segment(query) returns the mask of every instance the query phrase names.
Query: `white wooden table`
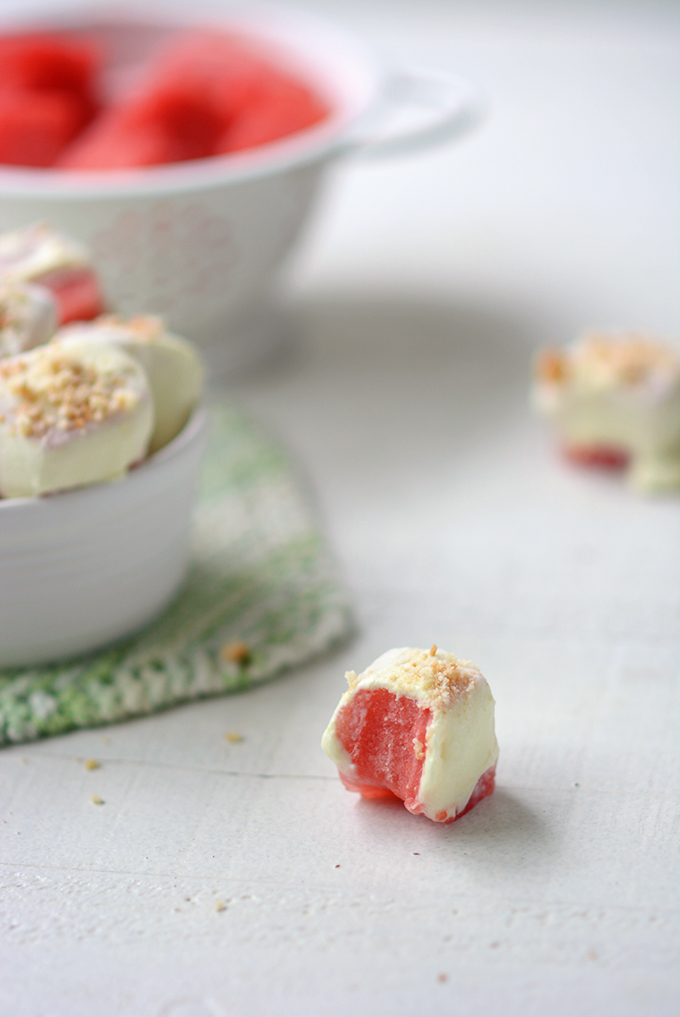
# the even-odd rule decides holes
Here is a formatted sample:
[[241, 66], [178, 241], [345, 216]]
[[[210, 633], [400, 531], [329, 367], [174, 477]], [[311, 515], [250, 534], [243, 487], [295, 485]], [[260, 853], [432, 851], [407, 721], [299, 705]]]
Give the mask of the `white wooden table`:
[[[616, 478], [577, 471], [559, 462], [526, 405], [531, 351], [590, 325], [642, 327], [677, 337], [677, 31], [672, 4], [472, 3], [311, 0], [306, 4], [363, 33], [396, 58], [456, 69], [478, 83], [489, 97], [487, 122], [462, 143], [392, 163], [348, 166], [338, 173], [287, 284], [299, 321], [295, 341], [274, 362], [234, 387], [234, 398], [284, 439], [310, 484], [356, 606], [358, 636], [334, 657], [247, 694], [192, 705], [149, 719], [0, 752], [1, 876], [0, 1014], [4, 1017], [239, 1017], [474, 1015], [671, 1017], [678, 1003], [676, 883], [678, 500], [635, 497]], [[397, 808], [362, 802], [342, 789], [318, 742], [350, 668], [361, 669], [386, 647], [434, 642], [480, 664], [495, 693], [500, 757], [497, 792], [459, 823], [442, 828]], [[97, 757], [100, 769], [86, 771], [83, 758]], [[241, 731], [243, 742], [225, 741], [227, 730]]]

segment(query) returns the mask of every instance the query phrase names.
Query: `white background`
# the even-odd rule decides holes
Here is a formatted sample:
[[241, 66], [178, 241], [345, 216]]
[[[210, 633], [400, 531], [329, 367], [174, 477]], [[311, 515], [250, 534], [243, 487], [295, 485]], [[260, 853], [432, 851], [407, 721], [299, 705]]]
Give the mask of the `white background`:
[[[487, 116], [474, 134], [449, 146], [390, 162], [347, 165], [337, 170], [286, 282], [296, 316], [295, 337], [273, 362], [233, 386], [233, 397], [286, 441], [319, 509], [356, 608], [357, 635], [331, 658], [248, 694], [191, 705], [150, 719], [5, 750], [0, 755], [2, 929], [0, 999], [1, 1017], [178, 1017], [504, 1015], [671, 1016], [678, 1004], [676, 868], [678, 501], [634, 496], [613, 476], [581, 472], [560, 462], [526, 402], [531, 354], [541, 344], [566, 342], [588, 325], [644, 328], [678, 341], [678, 31], [675, 5], [663, 3], [309, 0], [306, 5], [370, 39], [391, 61], [455, 69], [478, 85], [486, 97]], [[402, 809], [359, 801], [342, 789], [318, 742], [351, 667], [359, 670], [390, 645], [429, 645], [434, 642], [480, 664], [495, 693], [500, 750], [497, 792], [459, 823], [442, 828]], [[81, 763], [89, 755], [103, 764], [89, 773]], [[234, 728], [245, 736], [237, 745], [223, 739]]]

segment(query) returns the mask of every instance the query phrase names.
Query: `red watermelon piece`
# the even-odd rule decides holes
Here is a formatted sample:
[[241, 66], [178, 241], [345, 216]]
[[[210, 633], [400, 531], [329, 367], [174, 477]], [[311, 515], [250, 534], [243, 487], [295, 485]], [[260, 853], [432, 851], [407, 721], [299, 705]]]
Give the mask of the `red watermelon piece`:
[[254, 53], [245, 41], [226, 33], [211, 33], [204, 31], [194, 31], [181, 37], [167, 47], [157, 60], [150, 76], [150, 88], [162, 90], [180, 81], [199, 90], [220, 118], [223, 129], [252, 99], [261, 81], [277, 71], [266, 60]]
[[62, 168], [83, 169], [110, 169], [136, 167], [184, 161], [213, 155], [221, 129], [221, 122], [210, 105], [193, 83], [178, 82], [174, 85], [152, 91], [125, 105], [105, 111], [95, 122], [60, 158], [59, 164]]
[[328, 114], [329, 110], [309, 88], [269, 62], [245, 42], [227, 34], [201, 31], [182, 36], [159, 56], [134, 97], [101, 114], [93, 124], [59, 159], [60, 167], [76, 169], [113, 169], [184, 161], [253, 147], [308, 127]]
[[3, 86], [0, 90], [0, 163], [11, 165], [45, 167], [53, 165], [60, 153], [77, 134], [82, 124], [82, 107], [78, 98], [64, 92], [35, 92]]
[[101, 62], [99, 50], [91, 44], [56, 35], [30, 34], [0, 37], [0, 162], [13, 165], [46, 166], [52, 165], [60, 153], [93, 117], [98, 106], [95, 87], [95, 77]]
[[629, 464], [631, 456], [629, 451], [618, 447], [603, 445], [594, 445], [590, 446], [566, 446], [563, 451], [568, 460], [580, 466], [618, 470], [625, 469]]
[[74, 321], [90, 320], [102, 314], [105, 310], [96, 273], [88, 266], [70, 266], [51, 271], [30, 281], [43, 286], [52, 292], [57, 302], [58, 326]]
[[0, 36], [0, 84], [32, 90], [58, 90], [72, 92], [84, 97], [93, 98], [95, 76], [101, 66], [101, 55], [98, 47], [91, 43], [56, 34], [24, 34], [20, 35]]
[[285, 76], [272, 76], [262, 81], [251, 100], [235, 117], [224, 133], [218, 144], [218, 152], [225, 153], [242, 150], [275, 141], [308, 128], [322, 121], [329, 113], [328, 108], [308, 87]]
[[[403, 801], [406, 808], [416, 814], [424, 811], [419, 796], [425, 752], [414, 753], [414, 744], [425, 746], [427, 729], [432, 720], [432, 712], [406, 696], [398, 696], [384, 689], [360, 690], [349, 703], [338, 711], [336, 718], [336, 732], [355, 769], [352, 775], [339, 771], [340, 780], [348, 790], [357, 792], [366, 798], [394, 797]], [[453, 818], [444, 811], [434, 817], [436, 821], [449, 824], [466, 814], [485, 797], [491, 795], [495, 788], [495, 765], [479, 777], [468, 803]]]
[[425, 744], [426, 731], [432, 715], [430, 710], [420, 708], [415, 700], [403, 696], [399, 697], [384, 689], [371, 691], [359, 691], [349, 703], [339, 711], [336, 720], [336, 733], [355, 766], [356, 780], [341, 774], [344, 785], [368, 798], [391, 794], [402, 800], [408, 808], [415, 809], [418, 804], [418, 791], [421, 780], [424, 756], [420, 759], [413, 752], [414, 738]]

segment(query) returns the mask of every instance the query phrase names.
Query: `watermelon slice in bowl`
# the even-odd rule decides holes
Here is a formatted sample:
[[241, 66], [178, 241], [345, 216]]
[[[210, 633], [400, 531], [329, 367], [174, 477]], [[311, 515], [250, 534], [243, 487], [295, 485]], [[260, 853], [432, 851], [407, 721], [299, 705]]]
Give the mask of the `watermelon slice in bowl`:
[[[105, 304], [126, 316], [144, 310], [164, 317], [170, 328], [200, 343], [213, 369], [222, 373], [257, 360], [278, 341], [282, 329], [277, 304], [277, 274], [298, 241], [331, 166], [352, 153], [385, 155], [440, 141], [469, 128], [476, 102], [472, 89], [453, 75], [391, 70], [357, 37], [319, 19], [278, 8], [136, 8], [134, 13], [72, 10], [28, 21], [0, 17], [0, 32], [32, 31], [78, 39], [102, 54], [101, 86], [97, 100], [112, 119], [109, 136], [98, 143], [109, 156], [124, 135], [128, 165], [110, 169], [75, 166], [75, 154], [96, 121], [58, 156], [72, 168], [0, 166], [0, 230], [25, 226], [26, 222], [49, 221], [56, 230], [82, 240], [92, 252]], [[206, 59], [204, 76], [186, 72], [186, 59], [162, 55], [177, 52], [181, 40], [206, 32], [239, 40], [253, 60], [271, 68], [254, 90], [248, 74], [214, 119], [206, 112], [206, 93], [216, 109], [217, 58]], [[421, 123], [397, 134], [385, 133], [384, 124], [396, 107], [414, 103], [422, 111]], [[136, 95], [151, 63], [158, 68], [158, 80], [141, 103], [126, 102]], [[193, 125], [191, 136], [176, 123]], [[219, 154], [202, 155], [216, 143]], [[251, 96], [245, 116], [244, 97]], [[185, 74], [176, 70], [185, 61]]]

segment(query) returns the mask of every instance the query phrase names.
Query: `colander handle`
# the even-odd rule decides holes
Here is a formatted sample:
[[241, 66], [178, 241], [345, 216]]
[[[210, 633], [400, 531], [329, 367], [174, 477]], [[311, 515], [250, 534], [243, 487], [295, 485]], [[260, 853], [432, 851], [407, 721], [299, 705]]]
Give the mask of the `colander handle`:
[[416, 67], [407, 67], [390, 74], [376, 108], [354, 136], [349, 138], [342, 147], [343, 153], [370, 159], [387, 157], [415, 151], [438, 144], [464, 133], [475, 125], [481, 115], [481, 103], [478, 95], [468, 82], [448, 72]]

